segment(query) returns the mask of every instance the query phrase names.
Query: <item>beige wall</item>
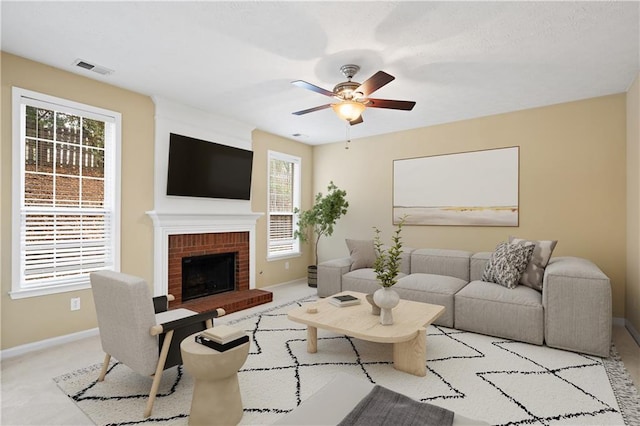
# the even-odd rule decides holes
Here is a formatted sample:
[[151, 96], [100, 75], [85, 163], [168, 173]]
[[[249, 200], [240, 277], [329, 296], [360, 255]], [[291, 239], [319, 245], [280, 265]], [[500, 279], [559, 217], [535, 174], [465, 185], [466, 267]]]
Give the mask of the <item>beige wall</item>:
[[378, 226], [388, 242], [392, 231], [392, 160], [510, 146], [520, 146], [520, 227], [407, 226], [402, 233], [405, 244], [411, 247], [454, 248], [475, 251], [492, 251], [496, 244], [512, 235], [533, 239], [558, 239], [554, 255], [572, 255], [585, 257], [597, 263], [612, 280], [614, 316], [623, 318], [625, 301], [625, 221], [626, 217], [625, 136], [625, 94], [620, 94], [412, 130], [352, 141], [350, 149], [344, 150], [344, 143], [319, 146], [314, 149], [314, 188], [318, 192], [330, 179], [347, 191], [350, 208], [348, 214], [338, 222], [334, 236], [320, 243], [320, 261], [347, 254], [344, 238], [372, 239], [372, 226]]
[[627, 324], [632, 326], [636, 340], [640, 339], [640, 202], [640, 73], [627, 93], [626, 104], [627, 112], [627, 237], [626, 304], [625, 315]]
[[[144, 212], [153, 208], [154, 105], [149, 97], [121, 89], [3, 52], [1, 67], [1, 109], [1, 134], [2, 140], [0, 149], [1, 179], [0, 183], [1, 217], [0, 235], [2, 256], [1, 263], [1, 345], [2, 349], [76, 332], [96, 327], [95, 311], [90, 290], [68, 292], [54, 295], [12, 300], [7, 293], [11, 290], [11, 170], [12, 146], [11, 121], [11, 87], [15, 86], [115, 111], [122, 113], [122, 198], [121, 221], [122, 244], [121, 255], [121, 271], [141, 276], [151, 282], [153, 275], [152, 263], [153, 231], [151, 222]], [[72, 297], [81, 297], [81, 310], [70, 312], [70, 301]]]
[[[301, 204], [303, 210], [310, 208], [313, 200], [312, 181], [313, 150], [311, 146], [257, 130], [252, 133], [252, 148], [254, 152], [251, 207], [254, 212], [267, 212], [267, 178], [268, 174], [267, 161], [267, 152], [270, 150], [301, 157], [302, 183], [302, 197]], [[306, 267], [314, 262], [310, 245], [305, 243], [301, 247], [303, 256], [277, 260], [267, 261], [267, 219], [266, 214], [257, 221], [256, 234], [256, 288], [292, 281], [306, 276]], [[285, 268], [285, 263], [289, 263], [289, 269]]]

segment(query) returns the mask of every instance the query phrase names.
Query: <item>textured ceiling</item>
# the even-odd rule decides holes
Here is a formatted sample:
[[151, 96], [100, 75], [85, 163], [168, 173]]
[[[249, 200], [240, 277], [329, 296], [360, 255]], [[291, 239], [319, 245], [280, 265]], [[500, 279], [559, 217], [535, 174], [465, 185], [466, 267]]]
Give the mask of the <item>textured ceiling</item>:
[[[330, 98], [290, 85], [293, 80], [301, 79], [330, 90], [344, 78], [338, 70], [342, 64], [355, 63], [362, 68], [353, 80], [361, 82], [381, 69], [397, 78], [375, 93], [373, 97], [417, 101], [412, 112], [368, 108], [363, 115], [364, 123], [350, 128], [351, 139], [626, 91], [639, 71], [639, 2], [176, 2], [1, 2], [2, 50], [150, 96], [159, 96], [255, 126], [259, 129], [310, 144], [344, 141], [347, 126], [328, 109], [297, 117], [291, 112], [328, 103]], [[72, 66], [78, 58], [115, 70], [113, 74], [104, 76]]]

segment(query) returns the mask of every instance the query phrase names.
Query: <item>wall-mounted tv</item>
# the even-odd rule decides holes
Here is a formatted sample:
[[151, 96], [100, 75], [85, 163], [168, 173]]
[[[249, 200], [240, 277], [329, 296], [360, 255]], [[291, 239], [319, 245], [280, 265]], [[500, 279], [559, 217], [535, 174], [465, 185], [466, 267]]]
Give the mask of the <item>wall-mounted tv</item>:
[[171, 133], [168, 160], [167, 195], [229, 199], [250, 200], [253, 152], [246, 150], [184, 136]]

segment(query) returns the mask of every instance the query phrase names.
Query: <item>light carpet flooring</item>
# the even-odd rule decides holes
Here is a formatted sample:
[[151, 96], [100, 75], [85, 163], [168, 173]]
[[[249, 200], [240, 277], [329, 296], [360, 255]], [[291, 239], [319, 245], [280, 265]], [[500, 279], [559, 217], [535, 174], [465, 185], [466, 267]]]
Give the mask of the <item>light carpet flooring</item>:
[[[57, 386], [51, 379], [67, 372], [93, 364], [102, 362], [104, 354], [101, 349], [98, 335], [70, 343], [8, 359], [2, 361], [1, 376], [1, 409], [0, 424], [5, 425], [91, 425], [92, 423]], [[315, 294], [315, 289], [309, 288], [303, 281], [269, 288], [273, 293], [273, 302], [250, 309], [227, 315], [216, 322], [227, 322], [287, 301]], [[640, 348], [624, 327], [614, 326], [613, 341], [637, 388], [640, 383]]]

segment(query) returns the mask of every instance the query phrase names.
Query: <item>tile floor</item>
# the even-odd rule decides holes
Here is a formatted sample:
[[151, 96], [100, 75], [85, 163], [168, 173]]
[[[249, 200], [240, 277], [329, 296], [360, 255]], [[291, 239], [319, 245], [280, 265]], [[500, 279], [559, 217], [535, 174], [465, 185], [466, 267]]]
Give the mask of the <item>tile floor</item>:
[[[52, 378], [85, 366], [102, 362], [104, 355], [101, 349], [98, 335], [62, 345], [34, 352], [2, 361], [1, 372], [1, 406], [0, 425], [92, 425], [91, 421], [57, 387]], [[637, 388], [640, 383], [640, 348], [624, 327], [614, 326], [613, 340]], [[229, 321], [266, 308], [270, 306], [276, 306], [290, 300], [314, 294], [316, 289], [309, 288], [303, 281], [268, 288], [273, 292], [273, 302], [243, 311], [230, 314], [216, 321]]]

